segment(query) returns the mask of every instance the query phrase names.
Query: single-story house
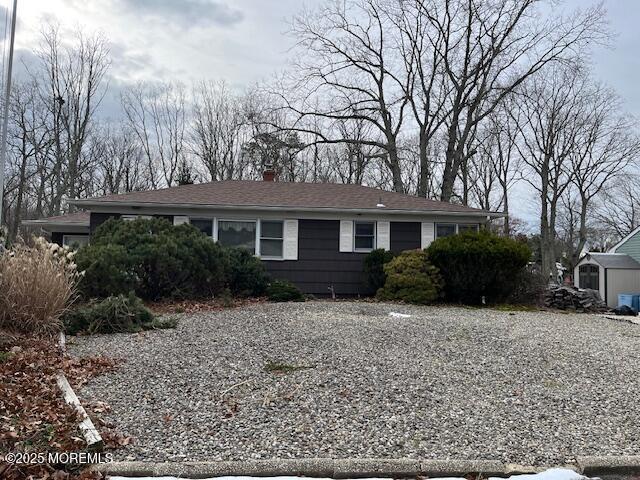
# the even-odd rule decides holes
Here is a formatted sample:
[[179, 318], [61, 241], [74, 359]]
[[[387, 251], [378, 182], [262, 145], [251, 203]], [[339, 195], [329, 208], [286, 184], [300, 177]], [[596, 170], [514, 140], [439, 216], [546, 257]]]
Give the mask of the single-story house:
[[357, 185], [314, 183], [295, 183], [271, 181], [272, 177], [265, 172], [265, 181], [220, 181], [68, 201], [74, 206], [87, 212], [23, 222], [32, 225], [38, 225], [51, 234], [52, 241], [68, 245], [87, 242], [97, 227], [111, 217], [129, 220], [141, 217], [163, 217], [176, 224], [189, 223], [222, 245], [246, 248], [263, 260], [272, 277], [291, 281], [307, 294], [326, 295], [332, 289], [336, 294], [353, 295], [368, 293], [364, 284], [363, 263], [366, 254], [377, 247], [397, 252], [427, 247], [434, 239], [468, 230], [477, 230], [488, 221], [503, 214]]
[[640, 227], [633, 231], [619, 242], [606, 253], [589, 252], [583, 256], [575, 268], [574, 273], [574, 283], [576, 287], [598, 290], [609, 307], [618, 307], [618, 294], [640, 294]]

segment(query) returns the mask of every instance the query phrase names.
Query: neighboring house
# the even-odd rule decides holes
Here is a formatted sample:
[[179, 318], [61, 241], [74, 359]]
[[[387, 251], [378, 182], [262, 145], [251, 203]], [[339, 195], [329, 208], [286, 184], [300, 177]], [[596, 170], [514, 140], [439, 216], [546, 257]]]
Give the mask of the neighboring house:
[[41, 228], [50, 234], [52, 242], [61, 245], [69, 246], [76, 245], [82, 246], [88, 243], [89, 236], [90, 212], [78, 212], [76, 213], [51, 217], [35, 220], [26, 220], [22, 222], [23, 225], [36, 226]]
[[363, 261], [367, 253], [376, 248], [382, 248], [396, 252], [426, 247], [436, 238], [455, 234], [467, 230], [477, 230], [491, 219], [503, 215], [477, 209], [358, 185], [275, 182], [265, 171], [265, 181], [223, 181], [69, 201], [73, 205], [91, 212], [25, 222], [32, 225], [40, 225], [51, 234], [52, 240], [62, 244], [79, 243], [78, 232], [90, 236], [98, 226], [110, 218], [129, 220], [141, 217], [165, 217], [174, 224], [190, 223], [222, 245], [246, 248], [263, 260], [269, 273], [275, 278], [291, 280], [305, 293], [326, 295], [332, 287], [336, 294], [355, 295], [368, 293], [364, 285]]
[[637, 228], [619, 242], [606, 253], [588, 253], [583, 256], [575, 268], [574, 273], [574, 284], [580, 288], [588, 288], [598, 290], [609, 307], [618, 307], [618, 295], [631, 293], [640, 294], [640, 228]]

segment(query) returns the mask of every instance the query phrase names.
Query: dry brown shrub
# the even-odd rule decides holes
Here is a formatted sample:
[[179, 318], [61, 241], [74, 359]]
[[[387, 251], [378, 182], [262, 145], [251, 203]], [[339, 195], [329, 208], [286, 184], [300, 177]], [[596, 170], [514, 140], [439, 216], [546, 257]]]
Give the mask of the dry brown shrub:
[[50, 244], [42, 239], [36, 239], [34, 246], [19, 245], [0, 255], [0, 327], [25, 333], [46, 334], [61, 330], [60, 318], [75, 297], [75, 291], [78, 275], [73, 259], [73, 252], [54, 244]]

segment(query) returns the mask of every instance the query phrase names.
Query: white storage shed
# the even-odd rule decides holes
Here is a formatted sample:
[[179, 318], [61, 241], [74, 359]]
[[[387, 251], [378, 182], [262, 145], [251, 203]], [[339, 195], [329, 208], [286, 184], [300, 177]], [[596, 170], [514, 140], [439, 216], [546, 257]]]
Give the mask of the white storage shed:
[[574, 283], [576, 287], [598, 290], [601, 296], [608, 306], [614, 308], [618, 306], [618, 294], [635, 293], [640, 295], [640, 263], [630, 256], [623, 253], [590, 253], [585, 255], [576, 266], [574, 272]]

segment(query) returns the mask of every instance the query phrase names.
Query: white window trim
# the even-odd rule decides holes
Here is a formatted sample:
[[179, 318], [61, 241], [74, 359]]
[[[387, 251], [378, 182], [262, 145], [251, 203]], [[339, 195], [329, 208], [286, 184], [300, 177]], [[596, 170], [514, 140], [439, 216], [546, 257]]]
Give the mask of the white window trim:
[[67, 238], [74, 237], [78, 238], [82, 238], [87, 241], [79, 246], [87, 245], [89, 242], [89, 235], [87, 234], [64, 234], [62, 237], [62, 246], [70, 246], [74, 243], [73, 241], [69, 242], [67, 242]]
[[480, 228], [480, 225], [475, 223], [465, 223], [443, 222], [436, 222], [434, 226], [434, 239], [443, 238], [447, 238], [445, 237], [438, 237], [438, 226], [441, 225], [453, 225], [455, 228], [454, 236], [455, 235], [459, 234], [459, 228], [461, 225], [466, 226], [475, 226], [476, 228], [476, 232], [479, 232]]
[[147, 220], [155, 218], [153, 217], [155, 216], [151, 215], [131, 214], [121, 214], [120, 218], [125, 221], [134, 221], [138, 219], [145, 219]]
[[[262, 259], [267, 260], [277, 260], [279, 261], [284, 260], [284, 250], [285, 224], [284, 219], [259, 219], [259, 226], [257, 226], [256, 231], [257, 236], [256, 241], [256, 255]], [[268, 240], [280, 240], [282, 243], [282, 256], [261, 256], [261, 243], [263, 239]], [[262, 221], [267, 222], [278, 222], [282, 224], [282, 237], [278, 238], [272, 237], [262, 237]]]
[[260, 248], [259, 244], [260, 234], [260, 219], [243, 219], [221, 218], [215, 218], [214, 221], [214, 226], [213, 230], [215, 235], [214, 240], [218, 243], [219, 222], [230, 222], [255, 223], [255, 239], [254, 237], [255, 247], [254, 256], [260, 257]]
[[[352, 237], [353, 252], [360, 253], [368, 253], [376, 249], [377, 241], [377, 222], [370, 220], [354, 220], [353, 223], [353, 239]], [[355, 243], [356, 235], [356, 223], [365, 224], [373, 224], [373, 248], [365, 248], [367, 249], [360, 248], [356, 248], [356, 241]]]
[[376, 221], [375, 230], [375, 240], [376, 248], [385, 250], [386, 251], [390, 251], [391, 233], [391, 221], [383, 221], [379, 220], [381, 221]]

